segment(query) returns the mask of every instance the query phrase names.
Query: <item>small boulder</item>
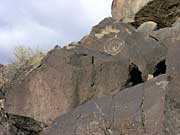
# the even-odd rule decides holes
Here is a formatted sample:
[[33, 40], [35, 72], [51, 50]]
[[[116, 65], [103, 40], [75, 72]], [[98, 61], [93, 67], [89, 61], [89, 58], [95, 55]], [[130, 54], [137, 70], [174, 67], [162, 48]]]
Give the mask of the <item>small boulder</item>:
[[142, 32], [145, 36], [146, 34], [148, 38], [149, 34], [155, 30], [156, 30], [157, 26], [157, 23], [151, 21], [147, 21], [149, 22], [146, 22], [140, 25], [137, 30], [138, 32]]

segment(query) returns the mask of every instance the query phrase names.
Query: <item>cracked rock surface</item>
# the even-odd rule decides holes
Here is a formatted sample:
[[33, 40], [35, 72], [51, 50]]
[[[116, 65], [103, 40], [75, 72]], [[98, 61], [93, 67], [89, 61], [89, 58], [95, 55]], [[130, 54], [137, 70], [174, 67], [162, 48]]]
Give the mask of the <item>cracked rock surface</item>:
[[88, 102], [78, 107], [73, 111], [64, 115], [63, 115], [56, 119], [50, 128], [48, 132], [43, 135], [57, 135], [61, 134], [66, 135], [83, 135], [85, 134], [90, 135], [94, 134], [105, 135], [115, 131], [121, 135], [143, 135], [147, 134], [156, 135], [162, 135], [163, 130], [162, 117], [164, 117], [164, 112], [163, 114], [165, 99], [165, 93], [167, 86], [168, 82], [165, 74], [157, 78], [147, 82], [143, 84], [138, 85], [134, 87], [126, 89], [111, 96], [108, 96], [88, 101]]
[[7, 91], [6, 95], [5, 110], [10, 113], [34, 118], [37, 120], [42, 121], [46, 123], [50, 123], [58, 116], [69, 111], [90, 99], [95, 97], [99, 97], [111, 94], [124, 88], [129, 76], [129, 66], [128, 62], [124, 59], [118, 59], [107, 54], [95, 51], [79, 46], [75, 48], [67, 49], [56, 49], [51, 51], [39, 67], [27, 75], [21, 83], [14, 81], [12, 87]]
[[180, 86], [179, 82], [180, 78], [180, 0], [113, 0], [112, 9], [112, 17], [105, 18], [100, 23], [93, 27], [90, 33], [79, 41], [71, 43], [63, 48], [56, 46], [43, 59], [40, 64], [31, 70], [25, 67], [17, 72], [13, 78], [8, 82], [4, 76], [4, 66], [0, 64], [0, 135], [180, 135]]
[[[139, 69], [142, 73], [143, 79], [147, 78], [147, 73], [153, 74], [155, 67], [160, 61], [164, 60], [167, 54], [167, 47], [159, 42], [157, 39], [149, 36], [141, 30], [137, 30], [129, 25], [118, 21], [116, 21], [112, 18], [105, 18], [105, 19], [95, 26], [93, 28], [89, 35], [83, 38], [80, 42], [81, 45], [91, 49], [96, 50], [110, 54], [120, 58], [124, 57], [125, 58], [131, 63], [135, 64]], [[117, 41], [118, 43], [115, 42]]]

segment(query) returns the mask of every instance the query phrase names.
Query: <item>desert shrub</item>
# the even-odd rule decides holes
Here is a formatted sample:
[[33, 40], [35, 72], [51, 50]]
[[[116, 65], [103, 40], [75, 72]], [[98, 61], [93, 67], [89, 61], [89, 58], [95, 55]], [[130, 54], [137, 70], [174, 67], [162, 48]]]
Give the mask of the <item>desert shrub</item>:
[[14, 48], [12, 55], [10, 59], [11, 63], [7, 66], [7, 77], [10, 81], [15, 78], [16, 78], [23, 73], [23, 75], [31, 71], [41, 64], [42, 59], [46, 56], [46, 52], [44, 52], [38, 49], [33, 49], [29, 47], [22, 46], [18, 46]]
[[20, 67], [25, 65], [29, 66], [27, 65], [31, 65], [33, 66], [38, 64], [46, 54], [47, 53], [40, 51], [42, 50], [37, 49], [33, 49], [29, 47], [22, 46], [18, 46], [14, 48], [14, 50], [13, 55], [11, 59], [13, 65], [14, 64], [16, 66]]

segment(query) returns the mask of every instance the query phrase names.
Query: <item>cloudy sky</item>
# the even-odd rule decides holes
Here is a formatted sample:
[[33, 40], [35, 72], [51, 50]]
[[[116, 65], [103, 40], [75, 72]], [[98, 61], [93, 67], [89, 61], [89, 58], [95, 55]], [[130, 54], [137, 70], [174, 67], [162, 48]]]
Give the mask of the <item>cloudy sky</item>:
[[9, 60], [9, 56], [15, 46], [22, 45], [39, 48], [40, 49], [46, 50], [52, 47], [57, 44], [62, 46], [70, 42], [75, 41], [79, 39], [85, 35], [88, 34], [91, 29], [91, 27], [107, 16], [111, 16], [110, 14], [111, 4], [112, 0], [0, 0], [0, 63], [5, 63]]

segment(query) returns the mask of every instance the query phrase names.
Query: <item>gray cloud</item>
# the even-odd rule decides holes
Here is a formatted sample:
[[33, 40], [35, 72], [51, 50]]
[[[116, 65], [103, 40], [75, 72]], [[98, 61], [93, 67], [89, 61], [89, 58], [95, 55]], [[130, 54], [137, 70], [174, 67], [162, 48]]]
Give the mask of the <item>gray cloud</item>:
[[79, 39], [90, 31], [91, 27], [97, 23], [106, 16], [110, 16], [110, 5], [112, 0], [75, 0], [77, 1], [71, 0], [12, 0], [0, 0], [1, 4], [0, 5], [0, 63], [7, 61], [8, 54], [13, 50], [14, 46], [21, 45], [36, 47], [38, 46], [41, 49], [47, 49], [52, 47], [57, 44], [63, 45], [68, 43]]

